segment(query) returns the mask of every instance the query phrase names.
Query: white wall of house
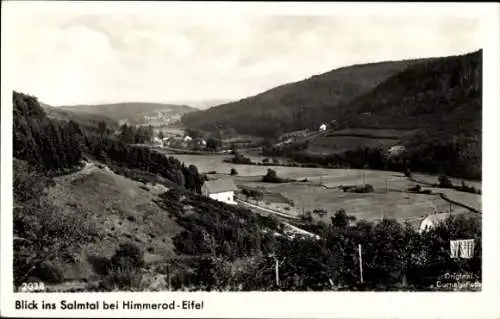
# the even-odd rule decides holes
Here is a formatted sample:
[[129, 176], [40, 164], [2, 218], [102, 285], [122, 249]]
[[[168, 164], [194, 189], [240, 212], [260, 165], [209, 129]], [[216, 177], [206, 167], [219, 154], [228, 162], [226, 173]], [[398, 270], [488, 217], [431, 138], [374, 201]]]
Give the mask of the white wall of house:
[[227, 203], [228, 204], [233, 204], [233, 205], [237, 204], [234, 199], [234, 191], [228, 191], [226, 192], [225, 192], [209, 194], [209, 197], [215, 200], [216, 200]]

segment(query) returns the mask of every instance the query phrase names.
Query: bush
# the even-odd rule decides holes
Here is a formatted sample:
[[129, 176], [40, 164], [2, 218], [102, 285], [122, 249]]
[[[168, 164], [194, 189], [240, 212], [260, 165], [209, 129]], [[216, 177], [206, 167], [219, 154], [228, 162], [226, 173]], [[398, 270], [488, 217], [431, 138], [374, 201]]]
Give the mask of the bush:
[[143, 267], [144, 263], [144, 255], [141, 249], [132, 243], [122, 243], [116, 251], [114, 255], [111, 259], [111, 267], [114, 268], [125, 267], [131, 266], [135, 268]]
[[258, 200], [262, 199], [264, 194], [260, 191], [256, 189], [249, 189], [245, 188], [242, 190], [242, 194], [246, 196], [246, 197], [250, 197], [255, 199]]
[[307, 211], [303, 214], [299, 215], [299, 218], [304, 221], [311, 222], [312, 222], [312, 213], [309, 211]]
[[418, 185], [417, 183], [417, 185], [413, 187], [409, 187], [408, 190], [411, 192], [415, 192], [420, 193], [421, 191], [421, 185]]
[[231, 168], [230, 172], [231, 173], [229, 174], [233, 176], [238, 175], [238, 173], [236, 169], [235, 168]]
[[108, 258], [101, 256], [99, 256], [89, 255], [87, 259], [92, 267], [93, 270], [96, 274], [104, 276], [108, 274], [110, 270], [111, 266], [111, 262]]
[[36, 273], [37, 277], [41, 280], [45, 282], [53, 284], [57, 284], [63, 282], [64, 278], [62, 269], [59, 266], [52, 262], [48, 261], [43, 261], [38, 265]]
[[472, 193], [477, 194], [481, 194], [481, 190], [479, 189], [474, 188], [476, 187], [466, 185], [465, 182], [462, 181], [461, 186], [456, 187], [454, 188], [460, 191]]
[[374, 191], [374, 190], [373, 186], [369, 184], [367, 184], [363, 185], [345, 186], [342, 185], [338, 187], [344, 191], [344, 192], [361, 193], [369, 193]]
[[101, 283], [101, 288], [108, 291], [118, 290], [123, 291], [127, 291], [140, 290], [143, 277], [139, 270], [129, 266], [124, 268], [114, 269], [105, 277]]
[[251, 159], [239, 153], [235, 153], [235, 154], [231, 162], [237, 164], [254, 164], [251, 160]]
[[317, 215], [321, 218], [322, 218], [327, 215], [327, 211], [323, 209], [315, 209], [314, 208], [313, 213]]
[[271, 183], [284, 183], [292, 181], [288, 179], [283, 179], [279, 177], [278, 178], [277, 172], [271, 169], [267, 169], [267, 174], [262, 178], [262, 182]]
[[440, 175], [438, 179], [439, 183], [438, 186], [441, 188], [453, 188], [453, 185], [449, 178], [445, 175]]
[[102, 275], [105, 270], [106, 274], [100, 287], [108, 291], [113, 290], [139, 290], [141, 286], [142, 280], [141, 268], [144, 264], [144, 254], [142, 250], [133, 243], [122, 243], [107, 264], [104, 259], [98, 263], [102, 265], [98, 268], [102, 268], [100, 272]]

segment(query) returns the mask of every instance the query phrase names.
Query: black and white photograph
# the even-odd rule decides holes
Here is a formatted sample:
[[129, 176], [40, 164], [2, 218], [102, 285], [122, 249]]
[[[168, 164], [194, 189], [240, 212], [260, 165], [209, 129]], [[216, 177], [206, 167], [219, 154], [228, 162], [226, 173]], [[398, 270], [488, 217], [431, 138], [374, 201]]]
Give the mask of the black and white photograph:
[[185, 9], [182, 13], [129, 11], [101, 12], [78, 10], [13, 10], [9, 38], [9, 98], [12, 102], [12, 293], [182, 292], [481, 292], [483, 283], [483, 173], [483, 66], [485, 46], [482, 20], [475, 15], [388, 15], [380, 11], [358, 15], [344, 13], [257, 13], [213, 14]]

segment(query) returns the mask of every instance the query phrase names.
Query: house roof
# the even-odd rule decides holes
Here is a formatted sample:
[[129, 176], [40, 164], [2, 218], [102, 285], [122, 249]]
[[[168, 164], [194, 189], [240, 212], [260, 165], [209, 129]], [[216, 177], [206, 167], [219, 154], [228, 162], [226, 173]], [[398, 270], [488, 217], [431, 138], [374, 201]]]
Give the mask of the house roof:
[[437, 213], [429, 215], [421, 222], [420, 229], [423, 230], [427, 227], [434, 227], [444, 222], [451, 215], [448, 213]]
[[402, 150], [406, 148], [402, 145], [395, 145], [391, 147], [390, 146], [390, 150]]
[[210, 180], [205, 182], [203, 186], [203, 187], [207, 192], [211, 194], [215, 193], [219, 193], [223, 192], [232, 191], [236, 190], [237, 188], [232, 179], [219, 179], [215, 180]]
[[449, 213], [436, 213], [434, 214], [429, 215], [423, 220], [427, 222], [437, 223], [445, 221], [450, 215]]

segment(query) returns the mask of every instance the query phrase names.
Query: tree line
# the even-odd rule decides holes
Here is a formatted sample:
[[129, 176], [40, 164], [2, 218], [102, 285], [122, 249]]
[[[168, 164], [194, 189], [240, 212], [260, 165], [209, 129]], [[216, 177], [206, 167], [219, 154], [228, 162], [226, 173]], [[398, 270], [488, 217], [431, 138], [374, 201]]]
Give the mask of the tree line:
[[411, 140], [411, 144], [403, 154], [396, 156], [388, 156], [387, 151], [379, 147], [359, 147], [339, 153], [325, 154], [314, 154], [307, 152], [307, 142], [283, 147], [264, 147], [262, 152], [264, 156], [287, 157], [298, 163], [313, 164], [323, 167], [340, 168], [353, 168], [357, 169], [366, 168], [380, 170], [389, 170], [406, 172], [408, 169], [415, 172], [438, 173], [460, 178], [481, 179], [481, 154], [474, 151], [470, 147], [477, 149], [480, 143], [470, 146], [470, 140], [445, 141], [425, 139], [425, 135], [417, 135]]

